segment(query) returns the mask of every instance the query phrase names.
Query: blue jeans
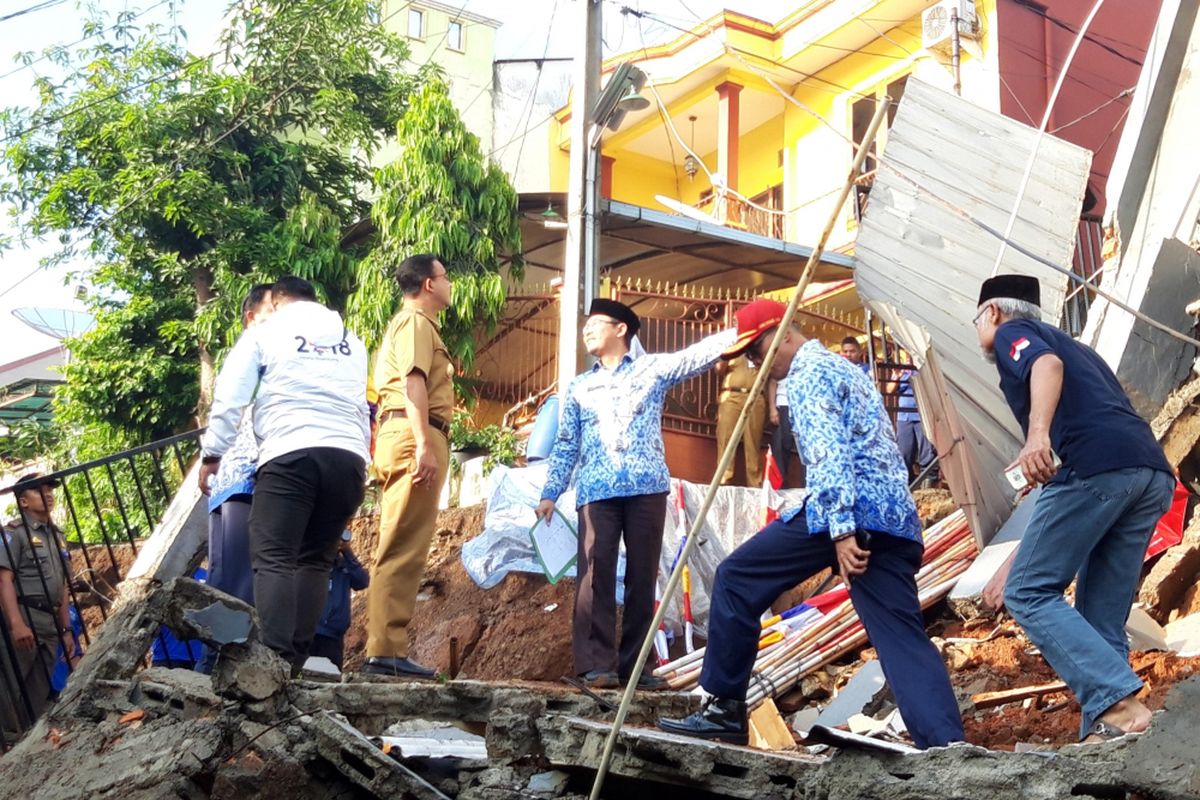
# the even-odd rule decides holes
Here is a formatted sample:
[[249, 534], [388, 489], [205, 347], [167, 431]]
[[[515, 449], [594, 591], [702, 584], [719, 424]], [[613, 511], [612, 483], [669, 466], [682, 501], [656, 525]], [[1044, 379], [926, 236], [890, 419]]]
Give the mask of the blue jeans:
[[[1063, 481], [1045, 485], [1018, 549], [1005, 588], [1005, 605], [1057, 674], [1072, 689], [1081, 706], [1080, 739], [1084, 738], [1095, 720], [1118, 701], [1140, 690], [1143, 684], [1130, 667], [1124, 628], [1133, 600], [1146, 549], [1156, 523], [1169, 507], [1175, 486], [1171, 474], [1144, 466], [1106, 472], [1083, 479], [1070, 471]], [[1074, 577], [1077, 581], [1075, 607], [1066, 602], [1063, 593]]]

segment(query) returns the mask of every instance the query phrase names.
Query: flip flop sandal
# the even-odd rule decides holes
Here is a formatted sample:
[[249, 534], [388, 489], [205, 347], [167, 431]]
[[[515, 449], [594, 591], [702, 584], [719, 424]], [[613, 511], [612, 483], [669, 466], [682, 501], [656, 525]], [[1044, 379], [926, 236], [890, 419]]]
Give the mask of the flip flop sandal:
[[1094, 735], [1099, 737], [1103, 740], [1108, 741], [1120, 738], [1138, 732], [1133, 732], [1127, 731], [1109, 723], [1098, 720], [1088, 729], [1085, 739]]

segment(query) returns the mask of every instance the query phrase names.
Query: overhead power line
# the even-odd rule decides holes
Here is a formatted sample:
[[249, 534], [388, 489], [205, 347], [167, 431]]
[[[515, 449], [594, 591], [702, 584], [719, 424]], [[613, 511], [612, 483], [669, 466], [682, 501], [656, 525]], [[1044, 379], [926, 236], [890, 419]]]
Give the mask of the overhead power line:
[[34, 12], [47, 9], [64, 3], [67, 0], [43, 0], [45, 1], [23, 9], [6, 15], [0, 16], [0, 22], [11, 20]]
[[[147, 14], [156, 9], [171, 2], [171, 0], [160, 0], [159, 2], [139, 12], [130, 14], [123, 14], [119, 21], [105, 28], [100, 29], [79, 39], [64, 45], [58, 45], [62, 48], [70, 48], [120, 27]], [[49, 58], [49, 54], [43, 53], [43, 55], [22, 64], [11, 70], [0, 75], [0, 81], [27, 69], [31, 69], [34, 65]]]

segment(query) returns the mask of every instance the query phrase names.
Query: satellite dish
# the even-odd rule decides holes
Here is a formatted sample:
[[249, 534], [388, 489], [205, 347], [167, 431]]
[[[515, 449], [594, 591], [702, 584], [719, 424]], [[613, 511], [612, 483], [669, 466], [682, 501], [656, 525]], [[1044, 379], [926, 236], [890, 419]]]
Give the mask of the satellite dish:
[[709, 214], [691, 206], [666, 196], [659, 194], [654, 197], [658, 203], [677, 214], [697, 221], [715, 224], [719, 224], [715, 217]]
[[75, 337], [87, 332], [95, 325], [95, 317], [89, 313], [67, 309], [45, 308], [19, 308], [12, 311], [13, 315], [37, 331], [58, 340]]

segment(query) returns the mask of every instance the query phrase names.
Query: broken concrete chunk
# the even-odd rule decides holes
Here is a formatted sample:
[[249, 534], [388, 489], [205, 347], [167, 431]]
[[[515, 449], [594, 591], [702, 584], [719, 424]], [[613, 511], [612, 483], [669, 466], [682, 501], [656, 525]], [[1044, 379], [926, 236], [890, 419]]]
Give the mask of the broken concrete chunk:
[[233, 643], [245, 643], [254, 625], [251, 616], [247, 611], [231, 608], [220, 602], [215, 602], [200, 610], [184, 610], [183, 618], [195, 627], [196, 637], [210, 644], [221, 645]]
[[322, 712], [302, 719], [301, 725], [312, 733], [321, 756], [354, 784], [380, 798], [413, 798], [417, 800], [449, 800], [447, 796], [400, 763], [386, 755], [365, 736], [349, 724], [326, 712]]
[[806, 735], [811, 727], [815, 724], [821, 713], [819, 708], [814, 706], [802, 709], [796, 712], [789, 718], [788, 723], [791, 729], [802, 736]]
[[191, 719], [209, 714], [221, 706], [221, 699], [214, 693], [211, 679], [206, 675], [188, 670], [153, 667], [138, 674], [131, 683], [128, 693], [128, 700], [135, 706], [149, 710], [157, 715], [168, 714], [180, 719]]
[[220, 695], [244, 701], [265, 701], [277, 697], [281, 703], [286, 700], [284, 691], [290, 676], [290, 665], [277, 654], [256, 640], [243, 644], [228, 644], [222, 647], [212, 675], [213, 686]]
[[555, 796], [562, 794], [565, 790], [570, 778], [568, 773], [557, 770], [537, 773], [531, 777], [526, 788], [531, 794], [545, 794]]
[[1175, 652], [1182, 657], [1189, 657], [1200, 656], [1200, 613], [1174, 620], [1165, 627], [1165, 635], [1167, 648]]
[[1131, 607], [1129, 616], [1126, 622], [1125, 629], [1132, 650], [1146, 651], [1153, 650], [1168, 650], [1165, 630], [1138, 604]]
[[1154, 565], [1142, 583], [1138, 599], [1147, 609], [1151, 616], [1161, 622], [1166, 620], [1171, 610], [1176, 607], [1186, 591], [1194, 585], [1200, 569], [1200, 508], [1197, 508], [1184, 532], [1182, 541], [1165, 552]]

